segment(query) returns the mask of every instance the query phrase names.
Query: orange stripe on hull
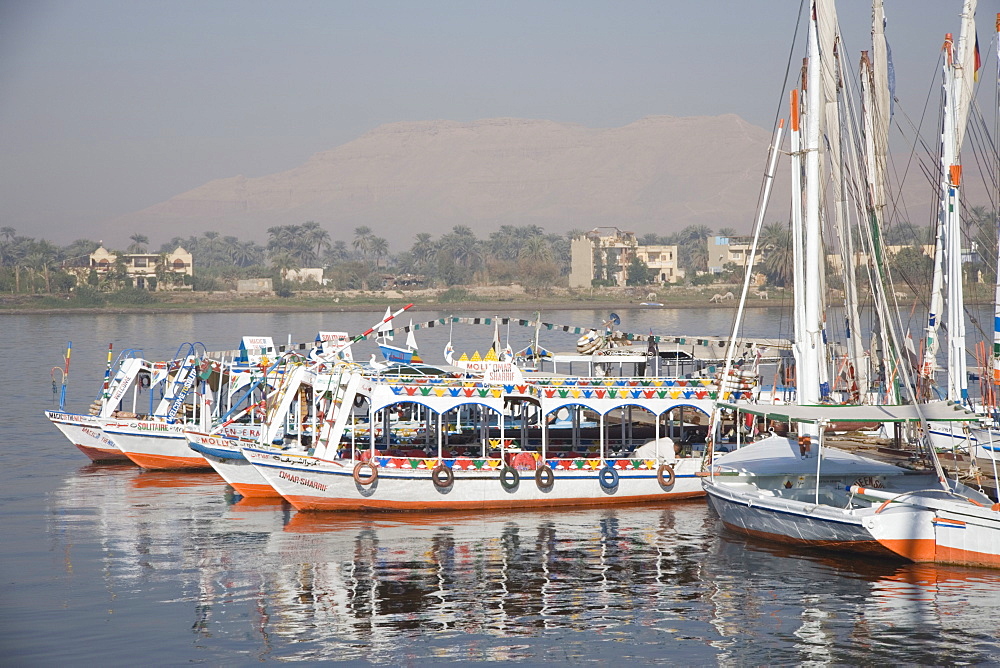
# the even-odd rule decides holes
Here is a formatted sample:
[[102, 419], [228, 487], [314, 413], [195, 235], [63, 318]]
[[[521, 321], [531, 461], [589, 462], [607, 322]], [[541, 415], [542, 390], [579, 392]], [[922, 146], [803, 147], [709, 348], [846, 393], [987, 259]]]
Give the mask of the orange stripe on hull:
[[1000, 553], [985, 553], [942, 546], [937, 547], [936, 562], [941, 563], [972, 566], [980, 566], [996, 568], [1000, 568]]
[[243, 497], [252, 498], [281, 498], [280, 494], [272, 487], [265, 483], [261, 484], [245, 483], [232, 483], [231, 481], [230, 486]]
[[936, 551], [934, 539], [884, 539], [879, 541], [883, 546], [898, 555], [915, 562], [931, 562], [935, 561], [935, 553]]
[[125, 462], [132, 461], [120, 450], [116, 449], [92, 447], [79, 444], [75, 444], [77, 448], [94, 462], [108, 462], [112, 461], [121, 462]]
[[880, 541], [894, 552], [915, 562], [936, 563], [957, 565], [1000, 568], [1000, 553], [993, 554], [938, 545], [934, 539], [912, 540], [900, 539]]
[[212, 470], [211, 465], [202, 457], [184, 457], [157, 455], [130, 452], [126, 453], [128, 458], [141, 467], [148, 470]]
[[868, 541], [839, 541], [813, 540], [798, 538], [781, 534], [777, 534], [750, 529], [724, 522], [725, 526], [731, 530], [758, 539], [777, 542], [785, 544], [808, 547], [882, 556], [899, 556], [874, 540]]
[[299, 495], [286, 495], [286, 499], [296, 510], [309, 511], [361, 511], [370, 510], [393, 511], [439, 511], [563, 507], [593, 507], [674, 501], [705, 496], [703, 490], [669, 495], [657, 494], [619, 498], [611, 497], [600, 499], [593, 498], [581, 499], [534, 499], [520, 501], [516, 499], [501, 499], [459, 502], [451, 501], [410, 501], [404, 502], [372, 499], [340, 498], [329, 498]]

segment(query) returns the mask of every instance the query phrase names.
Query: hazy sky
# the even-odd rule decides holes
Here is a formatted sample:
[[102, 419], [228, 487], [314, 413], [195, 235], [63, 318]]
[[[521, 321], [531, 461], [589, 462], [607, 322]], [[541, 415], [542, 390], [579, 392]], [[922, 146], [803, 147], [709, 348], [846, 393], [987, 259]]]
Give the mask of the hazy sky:
[[[600, 127], [621, 126], [650, 115], [714, 115], [733, 112], [770, 130], [783, 92], [783, 79], [800, 0], [519, 1], [376, 1], [0, 0], [0, 225], [16, 227], [18, 233], [64, 243], [91, 236], [94, 223], [147, 207], [213, 179], [241, 175], [252, 177], [285, 170], [387, 122], [439, 119], [466, 121], [494, 117], [536, 118]], [[890, 41], [903, 111], [918, 118], [928, 96], [936, 106], [939, 91], [930, 89], [944, 32], [957, 32], [961, 0], [885, 0]], [[841, 0], [838, 10], [852, 64], [869, 43], [870, 7], [867, 2]], [[987, 82], [995, 79], [994, 19], [1000, 0], [979, 0], [979, 32]], [[803, 49], [796, 48], [793, 69], [798, 69]]]

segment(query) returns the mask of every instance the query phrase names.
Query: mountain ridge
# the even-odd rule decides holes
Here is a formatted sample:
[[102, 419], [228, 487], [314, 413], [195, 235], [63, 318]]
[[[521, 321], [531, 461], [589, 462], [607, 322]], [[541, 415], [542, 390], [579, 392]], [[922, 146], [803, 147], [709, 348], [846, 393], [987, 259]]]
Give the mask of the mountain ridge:
[[[142, 210], [110, 220], [105, 234], [161, 236], [166, 227], [172, 236], [198, 235], [207, 230], [263, 241], [268, 227], [315, 220], [330, 232], [332, 239], [350, 239], [355, 227], [365, 225], [389, 239], [394, 251], [404, 250], [418, 231], [438, 234], [462, 223], [483, 237], [503, 224], [536, 224], [553, 233], [613, 225], [639, 233], [667, 234], [691, 225], [750, 230], [771, 134], [733, 114], [693, 117], [649, 116], [620, 127], [598, 128], [541, 119], [495, 118], [467, 122], [446, 120], [405, 121], [381, 125], [340, 146], [318, 152], [289, 170], [252, 178], [241, 175], [217, 179]], [[787, 196], [787, 179], [778, 181], [774, 197]], [[405, 228], [410, 236], [395, 232]]]

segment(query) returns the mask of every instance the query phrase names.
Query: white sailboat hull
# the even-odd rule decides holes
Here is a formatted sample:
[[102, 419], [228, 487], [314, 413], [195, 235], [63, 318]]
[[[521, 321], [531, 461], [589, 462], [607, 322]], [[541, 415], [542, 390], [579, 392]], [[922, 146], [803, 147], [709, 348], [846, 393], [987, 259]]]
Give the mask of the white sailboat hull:
[[881, 545], [896, 554], [912, 561], [974, 566], [1000, 567], [1000, 503], [990, 507], [959, 498], [925, 498], [915, 494], [902, 503], [892, 503], [876, 514], [865, 524]]
[[847, 510], [831, 506], [778, 497], [767, 497], [750, 485], [737, 487], [733, 485], [706, 484], [705, 487], [710, 505], [729, 529], [754, 537], [791, 544], [853, 552], [891, 556], [892, 552], [880, 544], [863, 525], [864, 509]]
[[452, 460], [453, 481], [446, 487], [439, 487], [432, 481], [432, 467], [439, 461], [393, 458], [379, 466], [377, 479], [369, 484], [360, 484], [353, 476], [355, 462], [348, 460], [330, 461], [255, 448], [244, 448], [244, 454], [268, 483], [296, 509], [309, 511], [336, 510], [432, 511], [445, 510], [524, 508], [561, 506], [590, 506], [653, 502], [703, 496], [700, 479], [696, 474], [700, 468], [700, 458], [680, 459], [673, 464], [675, 476], [671, 485], [660, 484], [656, 468], [615, 470], [615, 475], [603, 473], [605, 482], [614, 484], [601, 484], [602, 470], [554, 468], [551, 485], [544, 488], [536, 482], [535, 471], [519, 471], [517, 484], [511, 485], [511, 475], [507, 474], [507, 487], [501, 484], [501, 470], [474, 467], [477, 460]]

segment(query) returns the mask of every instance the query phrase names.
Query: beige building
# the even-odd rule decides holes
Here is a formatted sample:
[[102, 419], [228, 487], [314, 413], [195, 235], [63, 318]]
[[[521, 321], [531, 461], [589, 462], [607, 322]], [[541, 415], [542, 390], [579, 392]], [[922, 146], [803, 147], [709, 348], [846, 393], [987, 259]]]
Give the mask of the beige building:
[[635, 249], [636, 257], [645, 263], [652, 271], [656, 272], [655, 282], [663, 284], [677, 282], [685, 277], [685, 271], [678, 266], [678, 245], [654, 245], [644, 246], [640, 245]]
[[[744, 266], [749, 256], [752, 245], [752, 237], [731, 237], [711, 235], [707, 239], [707, 267], [708, 273], [715, 274], [722, 273], [726, 264], [732, 263], [740, 267]], [[761, 249], [759, 249], [755, 264], [763, 260]]]
[[183, 276], [193, 276], [193, 256], [182, 247], [176, 248], [173, 252], [160, 254], [142, 253], [113, 253], [101, 246], [90, 254], [87, 271], [93, 270], [100, 276], [106, 275], [114, 269], [120, 255], [123, 261], [126, 274], [133, 287], [148, 290], [154, 283], [157, 290], [190, 289], [190, 285], [185, 285]]
[[684, 272], [677, 265], [677, 245], [640, 246], [633, 232], [623, 231], [615, 227], [601, 227], [571, 240], [571, 268], [569, 279], [569, 287], [590, 287], [595, 279], [610, 280], [617, 286], [626, 286], [628, 278], [628, 267], [634, 257], [641, 260], [656, 273], [655, 281], [659, 283], [674, 283], [684, 277]]

